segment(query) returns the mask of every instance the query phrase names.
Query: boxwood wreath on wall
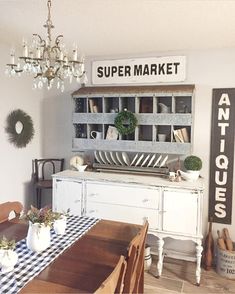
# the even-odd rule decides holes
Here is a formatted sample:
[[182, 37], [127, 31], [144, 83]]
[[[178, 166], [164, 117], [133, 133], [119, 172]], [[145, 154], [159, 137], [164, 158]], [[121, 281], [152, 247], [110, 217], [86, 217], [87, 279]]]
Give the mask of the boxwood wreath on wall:
[[26, 147], [26, 146], [32, 139], [34, 135], [34, 129], [33, 122], [30, 116], [22, 110], [18, 109], [13, 111], [7, 116], [6, 123], [5, 131], [7, 132], [8, 136], [8, 140], [16, 146], [16, 147], [21, 148]]
[[115, 119], [114, 124], [115, 122], [115, 126], [120, 134], [122, 135], [126, 135], [131, 134], [135, 131], [135, 129], [138, 124], [138, 122], [136, 116], [131, 112], [126, 109], [124, 109], [124, 111], [119, 112]]

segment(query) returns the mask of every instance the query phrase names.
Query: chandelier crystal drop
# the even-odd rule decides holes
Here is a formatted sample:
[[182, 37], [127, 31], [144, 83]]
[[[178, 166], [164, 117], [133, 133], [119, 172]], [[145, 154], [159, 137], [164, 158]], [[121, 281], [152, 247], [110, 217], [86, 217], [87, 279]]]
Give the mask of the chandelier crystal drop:
[[47, 31], [47, 36], [45, 40], [38, 34], [33, 34], [32, 41], [29, 46], [25, 40], [23, 40], [22, 55], [16, 59], [14, 49], [11, 50], [10, 57], [10, 62], [6, 66], [6, 74], [11, 77], [17, 76], [21, 76], [21, 73], [30, 74], [34, 76], [33, 89], [41, 89], [45, 86], [50, 89], [54, 86], [63, 92], [65, 88], [64, 82], [67, 78], [71, 84], [74, 78], [78, 83], [85, 84], [87, 83], [87, 78], [84, 65], [84, 57], [78, 55], [78, 48], [74, 44], [71, 56], [69, 55], [62, 40], [63, 35], [58, 35], [55, 39], [54, 44], [52, 41], [51, 31], [54, 27], [51, 18], [51, 0], [47, 0], [48, 13], [48, 17], [44, 26]]

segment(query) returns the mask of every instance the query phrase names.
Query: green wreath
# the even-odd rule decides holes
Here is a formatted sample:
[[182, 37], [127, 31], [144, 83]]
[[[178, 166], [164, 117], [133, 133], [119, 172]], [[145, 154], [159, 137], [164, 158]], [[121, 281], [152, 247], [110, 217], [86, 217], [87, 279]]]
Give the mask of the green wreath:
[[[9, 141], [19, 148], [25, 147], [32, 139], [34, 135], [34, 131], [33, 122], [30, 116], [22, 110], [18, 109], [11, 112], [8, 116], [6, 120], [6, 124], [5, 131], [7, 132], [9, 137], [8, 136]], [[17, 123], [19, 123], [21, 127], [21, 131], [17, 129]]]
[[[115, 119], [114, 124], [115, 122], [115, 126], [120, 134], [122, 135], [126, 135], [131, 134], [135, 131], [135, 129], [138, 124], [137, 118], [135, 116], [132, 112], [125, 110], [119, 113]], [[128, 124], [128, 126], [125, 125]]]

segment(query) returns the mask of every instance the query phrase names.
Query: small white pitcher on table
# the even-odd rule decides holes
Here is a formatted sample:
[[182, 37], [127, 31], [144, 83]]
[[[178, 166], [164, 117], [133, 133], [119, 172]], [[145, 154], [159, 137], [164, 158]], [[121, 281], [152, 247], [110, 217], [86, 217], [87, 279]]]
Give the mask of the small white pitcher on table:
[[61, 215], [61, 217], [59, 219], [55, 220], [53, 226], [54, 230], [57, 235], [63, 235], [65, 233], [66, 227], [66, 223], [67, 219], [65, 215]]

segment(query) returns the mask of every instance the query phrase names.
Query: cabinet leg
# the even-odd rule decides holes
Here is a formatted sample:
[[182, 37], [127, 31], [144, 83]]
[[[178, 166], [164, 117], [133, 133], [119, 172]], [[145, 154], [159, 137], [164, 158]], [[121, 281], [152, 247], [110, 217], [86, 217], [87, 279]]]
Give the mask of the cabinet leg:
[[196, 260], [197, 258], [196, 265], [196, 285], [198, 286], [200, 285], [201, 269], [201, 260], [203, 248], [202, 246], [202, 242], [200, 239], [198, 242], [197, 240], [196, 251]]
[[162, 273], [163, 263], [163, 250], [164, 242], [163, 238], [159, 238], [157, 242], [158, 254], [157, 272], [157, 276], [158, 278], [160, 277]]

